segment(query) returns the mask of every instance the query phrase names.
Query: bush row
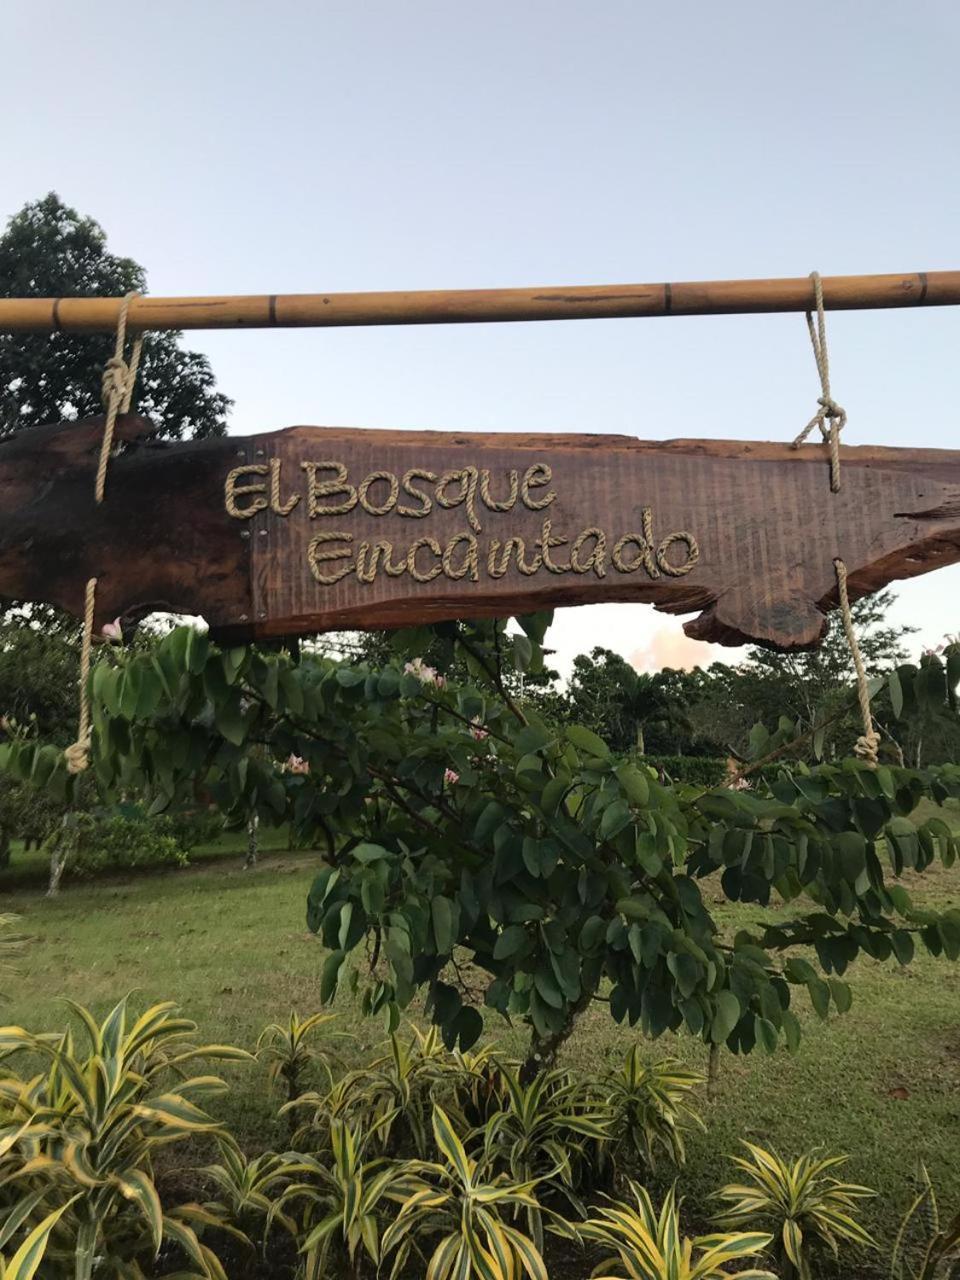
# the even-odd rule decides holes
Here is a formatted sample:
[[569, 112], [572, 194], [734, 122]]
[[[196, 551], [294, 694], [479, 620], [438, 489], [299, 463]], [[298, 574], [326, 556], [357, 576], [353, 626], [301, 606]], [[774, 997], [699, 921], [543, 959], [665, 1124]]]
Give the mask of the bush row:
[[641, 763], [653, 768], [675, 782], [685, 782], [710, 788], [723, 785], [729, 774], [728, 761], [721, 758], [674, 755], [654, 755], [634, 753], [631, 758], [637, 763]]
[[[380, 1055], [358, 1070], [341, 1070], [333, 1015], [323, 1013], [266, 1027], [254, 1052], [194, 1042], [196, 1027], [164, 1003], [132, 1016], [123, 1000], [101, 1023], [77, 1007], [78, 1034], [46, 1035], [11, 1026], [0, 1031], [0, 1255], [7, 1254], [7, 1280], [31, 1276], [42, 1248], [44, 1280], [89, 1280], [93, 1277], [189, 1276], [212, 1280], [253, 1276], [424, 1276], [434, 1280], [539, 1280], [590, 1275], [599, 1248], [605, 1275], [619, 1270], [636, 1280], [723, 1280], [731, 1275], [809, 1277], [825, 1251], [873, 1249], [873, 1242], [858, 1220], [858, 1206], [872, 1191], [836, 1178], [844, 1158], [809, 1154], [792, 1163], [749, 1143], [736, 1159], [736, 1182], [717, 1192], [715, 1228], [706, 1236], [686, 1237], [673, 1190], [656, 1204], [645, 1184], [658, 1164], [682, 1165], [686, 1130], [702, 1123], [696, 1106], [702, 1077], [672, 1061], [647, 1064], [635, 1045], [620, 1066], [592, 1078], [552, 1068], [529, 1080], [490, 1051], [449, 1053], [435, 1030], [391, 1036]], [[277, 1112], [287, 1131], [285, 1149], [249, 1156], [208, 1110], [211, 1099], [228, 1087], [200, 1062], [251, 1062], [256, 1056], [269, 1064], [270, 1077], [284, 1095]], [[899, 1236], [892, 1270], [904, 1280], [930, 1280], [956, 1258], [960, 1224], [929, 1226], [915, 1256], [912, 1238], [935, 1220], [934, 1192], [926, 1181]], [[175, 1176], [159, 1176], [157, 1155], [168, 1145], [181, 1148]], [[205, 1164], [188, 1166], [202, 1142], [216, 1152]], [[179, 1198], [189, 1182], [197, 1189], [191, 1199]]]

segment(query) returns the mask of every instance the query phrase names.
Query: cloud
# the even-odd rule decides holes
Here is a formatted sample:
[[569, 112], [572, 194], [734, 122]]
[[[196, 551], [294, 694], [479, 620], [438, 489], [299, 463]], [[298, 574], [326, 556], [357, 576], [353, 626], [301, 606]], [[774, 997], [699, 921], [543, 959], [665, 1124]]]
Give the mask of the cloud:
[[707, 666], [718, 659], [730, 663], [737, 662], [741, 652], [689, 638], [684, 634], [680, 621], [670, 621], [656, 625], [640, 645], [627, 654], [628, 661], [639, 671], [655, 672], [667, 667], [686, 670]]
[[742, 658], [744, 649], [726, 648], [689, 639], [682, 631], [682, 619], [657, 614], [650, 605], [618, 604], [599, 604], [556, 610], [555, 621], [547, 636], [547, 647], [553, 650], [548, 663], [559, 671], [564, 679], [569, 678], [574, 655], [588, 653], [597, 645], [622, 654], [637, 670], [653, 672], [668, 666], [689, 670], [719, 660], [734, 664]]

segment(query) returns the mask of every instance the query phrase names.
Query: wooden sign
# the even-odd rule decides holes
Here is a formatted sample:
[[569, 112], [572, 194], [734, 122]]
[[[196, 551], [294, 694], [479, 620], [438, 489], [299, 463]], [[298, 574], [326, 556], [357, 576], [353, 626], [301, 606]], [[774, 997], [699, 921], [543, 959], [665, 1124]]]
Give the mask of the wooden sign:
[[700, 614], [684, 626], [690, 636], [727, 645], [752, 641], [782, 649], [815, 645], [836, 602], [835, 556], [845, 560], [852, 597], [960, 559], [960, 452], [865, 447], [842, 449], [842, 489], [832, 494], [825, 448], [749, 442], [680, 440], [658, 443], [607, 435], [472, 434], [301, 427], [250, 437], [175, 444], [149, 440], [150, 424], [129, 415], [117, 423], [122, 452], [111, 461], [104, 504], [93, 502], [93, 478], [103, 419], [24, 431], [0, 444], [0, 591], [9, 598], [50, 602], [81, 615], [86, 580], [97, 576], [98, 623], [160, 610], [202, 615], [224, 640], [293, 635], [339, 628], [376, 628], [604, 601], [650, 602], [663, 612]]

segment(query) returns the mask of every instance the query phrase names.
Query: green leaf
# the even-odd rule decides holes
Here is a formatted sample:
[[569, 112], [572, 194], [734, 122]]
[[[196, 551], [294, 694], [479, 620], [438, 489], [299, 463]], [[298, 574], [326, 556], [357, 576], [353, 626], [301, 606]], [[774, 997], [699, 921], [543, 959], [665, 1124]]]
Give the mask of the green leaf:
[[521, 925], [510, 925], [499, 935], [494, 946], [493, 957], [497, 960], [506, 959], [514, 955], [528, 944], [528, 936], [526, 930]]
[[615, 773], [630, 803], [641, 807], [648, 805], [650, 794], [649, 777], [642, 771], [630, 763], [620, 765]]
[[826, 1020], [829, 1014], [830, 996], [830, 989], [825, 980], [815, 977], [807, 982], [807, 988], [813, 1007], [820, 1018]]
[[801, 1040], [801, 1028], [798, 1018], [789, 1010], [783, 1010], [781, 1015], [786, 1044], [789, 1051], [793, 1053], [798, 1050]]
[[507, 814], [503, 806], [495, 800], [491, 800], [482, 811], [477, 821], [474, 831], [474, 838], [481, 843], [485, 843], [491, 839], [495, 833], [504, 825]]
[[209, 636], [191, 627], [187, 629], [184, 659], [187, 671], [193, 675], [201, 674], [206, 663], [209, 650]]
[[603, 811], [598, 834], [602, 840], [610, 840], [631, 823], [632, 818], [630, 810], [626, 803], [621, 800], [616, 800]]
[[530, 669], [533, 655], [533, 647], [526, 635], [513, 635], [512, 640], [512, 649], [514, 665], [518, 671], [525, 672]]
[[911, 962], [914, 956], [915, 948], [913, 937], [907, 930], [897, 929], [890, 936], [890, 941], [895, 955], [900, 964], [905, 966]]
[[535, 988], [546, 1003], [555, 1008], [559, 1009], [563, 1007], [564, 998], [556, 979], [549, 965], [540, 964], [534, 976]]
[[899, 719], [902, 715], [904, 704], [904, 694], [900, 676], [897, 670], [894, 670], [889, 673], [887, 680], [893, 713], [895, 718]]
[[853, 1000], [852, 991], [848, 984], [835, 978], [828, 978], [828, 984], [837, 1010], [841, 1013], [847, 1013], [852, 1006]]
[[482, 1014], [472, 1006], [464, 1005], [454, 1020], [453, 1024], [461, 1051], [466, 1052], [476, 1043], [483, 1031], [484, 1026]]
[[600, 737], [595, 733], [581, 725], [572, 725], [565, 728], [565, 737], [578, 750], [589, 756], [605, 760], [609, 755], [609, 749]]
[[777, 1027], [769, 1020], [760, 1016], [755, 1016], [754, 1023], [756, 1041], [768, 1054], [772, 1054], [776, 1051], [779, 1040], [779, 1033]]
[[732, 991], [726, 990], [720, 992], [716, 998], [716, 1006], [711, 1025], [711, 1041], [715, 1044], [721, 1044], [727, 1040], [740, 1020], [741, 1014], [740, 1002]]
[[514, 739], [514, 745], [518, 755], [525, 755], [540, 751], [553, 740], [553, 735], [546, 729], [539, 725], [532, 724], [522, 727]]
[[676, 979], [678, 989], [684, 998], [690, 997], [696, 989], [703, 975], [702, 967], [694, 957], [684, 952], [672, 952], [667, 959], [668, 968]]
[[444, 896], [436, 896], [431, 901], [431, 915], [437, 952], [441, 955], [449, 954], [453, 950], [456, 940], [457, 927], [456, 918], [459, 913], [453, 902]]
[[247, 729], [247, 725], [242, 711], [239, 695], [233, 691], [228, 701], [215, 709], [215, 722], [217, 728], [224, 738], [234, 746], [241, 746], [245, 740]]

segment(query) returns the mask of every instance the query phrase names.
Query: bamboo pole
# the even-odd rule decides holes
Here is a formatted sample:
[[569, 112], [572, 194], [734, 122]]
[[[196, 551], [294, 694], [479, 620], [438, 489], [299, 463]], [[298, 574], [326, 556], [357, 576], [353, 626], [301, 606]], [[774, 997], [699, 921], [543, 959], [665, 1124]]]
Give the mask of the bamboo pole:
[[[128, 328], [135, 330], [171, 330], [471, 323], [687, 315], [738, 314], [807, 311], [815, 304], [810, 277], [781, 279], [476, 290], [421, 291], [204, 297], [146, 297], [133, 300], [128, 310]], [[960, 305], [960, 270], [925, 273], [824, 277], [824, 305], [829, 310]], [[0, 299], [0, 332], [96, 332], [114, 330], [122, 299], [73, 297], [57, 299]]]

